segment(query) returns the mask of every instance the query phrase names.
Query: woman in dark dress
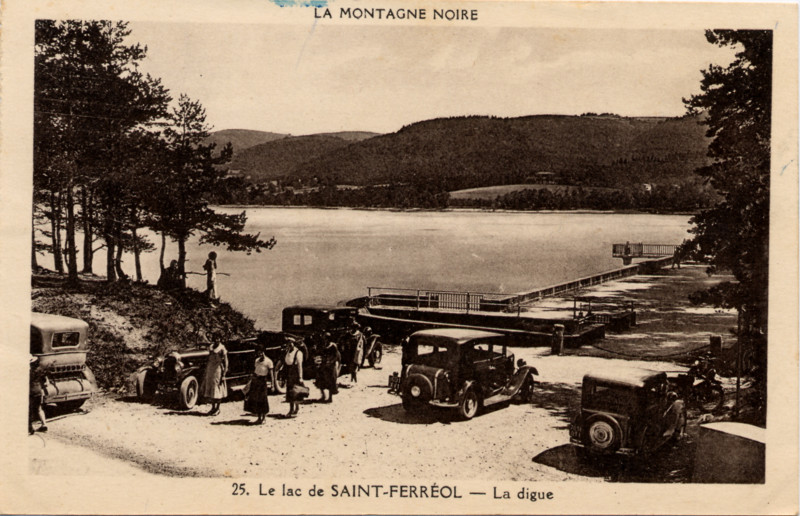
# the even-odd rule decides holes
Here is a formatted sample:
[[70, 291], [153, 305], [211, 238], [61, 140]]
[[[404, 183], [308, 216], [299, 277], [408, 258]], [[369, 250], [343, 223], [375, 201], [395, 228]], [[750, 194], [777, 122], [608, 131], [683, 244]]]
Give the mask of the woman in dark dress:
[[[331, 338], [330, 334], [326, 333], [325, 338], [327, 342], [327, 346], [322, 350], [322, 362], [316, 383], [321, 392], [321, 396], [320, 401], [324, 402], [331, 403], [333, 395], [338, 393], [338, 389], [337, 385], [338, 379], [338, 374], [341, 361], [341, 355], [335, 343]], [[329, 393], [326, 399], [325, 393], [326, 389]]]
[[249, 384], [244, 406], [245, 411], [258, 415], [255, 424], [263, 424], [269, 411], [268, 389], [270, 385], [274, 385], [275, 383], [273, 363], [266, 355], [264, 347], [260, 347], [255, 362], [254, 371]]
[[293, 340], [289, 340], [286, 353], [284, 357], [284, 364], [286, 376], [286, 400], [290, 405], [290, 409], [286, 417], [295, 417], [299, 409], [299, 403], [303, 397], [298, 397], [295, 390], [296, 385], [303, 386], [303, 362], [304, 358], [303, 353]]

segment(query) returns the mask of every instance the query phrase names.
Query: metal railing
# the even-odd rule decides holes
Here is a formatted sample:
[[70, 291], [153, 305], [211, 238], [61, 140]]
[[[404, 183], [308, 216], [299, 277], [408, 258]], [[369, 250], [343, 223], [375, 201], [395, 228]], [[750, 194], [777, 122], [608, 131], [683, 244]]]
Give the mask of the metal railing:
[[509, 302], [507, 294], [477, 292], [398, 288], [382, 287], [368, 287], [368, 300], [369, 306], [383, 306], [406, 307], [416, 309], [438, 309], [460, 311], [467, 313], [479, 311], [494, 312], [520, 312], [519, 303]]
[[670, 244], [655, 244], [633, 243], [626, 243], [622, 244], [612, 244], [612, 257], [654, 257], [673, 256], [678, 245]]

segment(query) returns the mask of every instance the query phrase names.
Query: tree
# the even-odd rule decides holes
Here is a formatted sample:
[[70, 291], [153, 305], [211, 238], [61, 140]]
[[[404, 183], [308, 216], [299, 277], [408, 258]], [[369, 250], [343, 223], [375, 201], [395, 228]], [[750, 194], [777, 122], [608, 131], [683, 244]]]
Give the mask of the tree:
[[[138, 126], [152, 122], [165, 114], [169, 96], [159, 81], [139, 72], [137, 65], [146, 55], [146, 48], [138, 44], [128, 45], [125, 39], [131, 34], [124, 22], [71, 20], [65, 21], [39, 20], [36, 24], [34, 90], [34, 166], [35, 184], [50, 189], [54, 203], [53, 216], [59, 220], [62, 208], [65, 213], [65, 247], [69, 277], [73, 281], [77, 279], [77, 266], [75, 194], [80, 187], [83, 204], [81, 211], [85, 240], [84, 270], [91, 270], [91, 259], [94, 215], [98, 215], [109, 258], [108, 279], [112, 282], [117, 275], [112, 265], [118, 234], [115, 225], [119, 218], [113, 199], [103, 193], [119, 194], [120, 186], [109, 184], [117, 172], [126, 134]], [[101, 208], [97, 213], [93, 208], [95, 204]]]
[[726, 282], [711, 290], [699, 293], [693, 298], [738, 310], [742, 327], [739, 339], [755, 335], [766, 337], [768, 304], [771, 94], [772, 80], [772, 32], [751, 30], [715, 30], [705, 32], [708, 42], [723, 47], [732, 47], [737, 50], [734, 61], [726, 67], [714, 65], [703, 71], [700, 94], [684, 100], [690, 114], [703, 113], [708, 137], [712, 138], [708, 154], [713, 163], [697, 170], [721, 196], [721, 202], [692, 218], [694, 237], [684, 245], [684, 251], [708, 260], [710, 274], [723, 270], [731, 271], [737, 282]]
[[186, 241], [197, 232], [201, 233], [200, 242], [215, 245], [226, 245], [228, 250], [250, 252], [273, 248], [276, 240], [260, 240], [259, 235], [243, 234], [246, 218], [245, 212], [231, 215], [217, 212], [209, 207], [209, 201], [217, 192], [225, 189], [227, 170], [223, 165], [231, 160], [232, 148], [229, 143], [219, 154], [214, 154], [215, 144], [203, 144], [209, 133], [204, 109], [201, 104], [182, 94], [169, 119], [169, 125], [164, 131], [167, 159], [166, 170], [154, 179], [152, 193], [149, 197], [149, 210], [153, 215], [152, 227], [178, 242], [178, 265], [180, 277], [185, 281]]

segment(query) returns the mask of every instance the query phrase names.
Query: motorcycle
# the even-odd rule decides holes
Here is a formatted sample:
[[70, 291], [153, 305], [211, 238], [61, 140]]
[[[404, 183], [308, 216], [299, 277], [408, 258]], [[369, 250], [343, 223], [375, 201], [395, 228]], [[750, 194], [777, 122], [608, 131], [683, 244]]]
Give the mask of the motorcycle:
[[689, 406], [705, 412], [714, 412], [719, 410], [724, 402], [724, 391], [721, 383], [716, 377], [716, 371], [709, 357], [701, 357], [692, 365], [687, 373], [679, 375], [671, 381], [674, 390], [686, 401]]

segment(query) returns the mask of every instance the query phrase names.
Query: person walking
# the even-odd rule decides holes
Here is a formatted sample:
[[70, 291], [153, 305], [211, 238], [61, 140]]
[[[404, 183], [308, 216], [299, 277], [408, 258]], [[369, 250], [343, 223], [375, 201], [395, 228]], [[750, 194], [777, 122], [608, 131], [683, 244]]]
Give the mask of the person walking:
[[215, 301], [219, 299], [219, 295], [217, 289], [217, 265], [216, 260], [217, 256], [216, 252], [212, 251], [208, 254], [208, 258], [203, 267], [206, 272], [207, 286], [206, 294], [210, 300]]
[[[336, 344], [332, 339], [330, 334], [326, 332], [324, 335], [327, 345], [322, 351], [322, 365], [318, 373], [316, 384], [321, 392], [320, 402], [331, 403], [333, 395], [338, 393], [338, 374], [341, 362], [341, 355]], [[328, 391], [328, 396], [324, 395], [326, 390]]]
[[[287, 418], [295, 417], [299, 410], [299, 402], [307, 396], [307, 390], [303, 382], [303, 363], [304, 357], [303, 353], [294, 340], [289, 340], [284, 358], [284, 364], [286, 375], [286, 401], [290, 404], [289, 411], [286, 415]], [[300, 392], [305, 389], [305, 396]]]
[[254, 371], [248, 385], [244, 406], [245, 411], [255, 414], [257, 417], [255, 424], [263, 424], [266, 416], [269, 412], [269, 406], [268, 393], [270, 385], [275, 386], [275, 380], [273, 363], [267, 355], [264, 347], [260, 346], [258, 350], [258, 354], [255, 361]]
[[227, 350], [223, 344], [217, 342], [209, 345], [209, 355], [205, 370], [202, 396], [211, 402], [211, 408], [207, 415], [212, 416], [219, 414], [221, 401], [227, 396], [227, 387], [225, 381], [225, 375], [228, 369], [228, 361]]

